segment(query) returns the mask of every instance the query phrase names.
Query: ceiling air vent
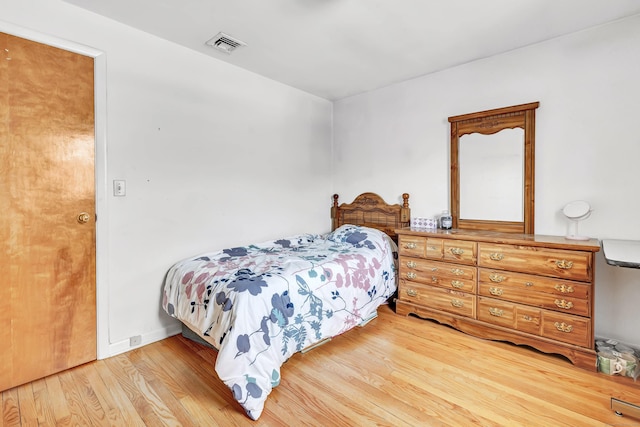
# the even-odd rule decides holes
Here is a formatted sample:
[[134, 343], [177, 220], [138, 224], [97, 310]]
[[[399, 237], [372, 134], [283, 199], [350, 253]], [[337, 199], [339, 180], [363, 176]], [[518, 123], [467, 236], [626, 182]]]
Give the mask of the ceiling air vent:
[[206, 42], [206, 45], [208, 45], [226, 53], [229, 54], [237, 48], [243, 46], [247, 44], [224, 33], [220, 32], [215, 36], [211, 39]]

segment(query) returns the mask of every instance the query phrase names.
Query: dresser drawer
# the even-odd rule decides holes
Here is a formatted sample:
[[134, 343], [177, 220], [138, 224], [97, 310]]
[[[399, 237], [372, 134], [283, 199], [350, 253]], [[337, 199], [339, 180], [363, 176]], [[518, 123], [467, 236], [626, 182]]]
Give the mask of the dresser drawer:
[[477, 310], [478, 320], [528, 333], [579, 346], [590, 348], [592, 344], [590, 325], [590, 320], [586, 318], [552, 312], [548, 310], [534, 308], [490, 298], [478, 297], [478, 305]]
[[547, 294], [533, 292], [514, 287], [507, 285], [499, 285], [484, 283], [479, 283], [478, 295], [491, 297], [511, 302], [515, 302], [572, 314], [576, 315], [587, 316], [591, 313], [588, 300], [569, 298], [557, 297]]
[[438, 260], [443, 258], [443, 243], [444, 243], [443, 239], [431, 238], [427, 238], [426, 251], [426, 257], [430, 259], [438, 259]]
[[515, 329], [521, 331], [537, 335], [541, 335], [542, 314], [542, 310], [536, 308], [517, 305], [516, 307], [515, 324]]
[[476, 268], [470, 266], [450, 264], [442, 262], [432, 261], [416, 258], [400, 257], [399, 270], [399, 277], [411, 281], [437, 286], [446, 287], [465, 292], [472, 293], [476, 293]]
[[429, 286], [409, 281], [400, 278], [399, 285], [399, 297], [401, 300], [424, 306], [430, 309], [439, 310], [471, 318], [475, 318], [475, 295], [465, 293], [445, 288]]
[[490, 298], [478, 297], [478, 306], [477, 311], [478, 315], [478, 319], [489, 323], [501, 326], [536, 335], [541, 335], [542, 315], [542, 310], [535, 308], [506, 302]]
[[[576, 298], [563, 294], [557, 295], [555, 294], [535, 291], [533, 286], [527, 286], [526, 282], [522, 284], [518, 277], [511, 281], [513, 273], [481, 269], [478, 287], [478, 294], [484, 296], [496, 298], [503, 300], [544, 308], [575, 315], [586, 316], [590, 316], [590, 300]], [[578, 284], [584, 287], [589, 285], [582, 284]]]
[[510, 272], [506, 271], [481, 268], [479, 270], [479, 282], [489, 283], [499, 285], [508, 285], [519, 288], [541, 293], [549, 294], [559, 297], [568, 297], [580, 299], [589, 299], [591, 294], [592, 288], [591, 284], [564, 280], [542, 276], [538, 276], [527, 274]]
[[422, 258], [426, 257], [426, 252], [427, 238], [423, 237], [407, 235], [400, 235], [398, 243], [399, 255], [403, 255]]
[[483, 297], [478, 297], [477, 316], [479, 320], [509, 328], [515, 328], [516, 322], [516, 306], [517, 305], [502, 301]]
[[442, 259], [443, 255], [443, 239], [418, 236], [402, 235], [399, 238], [399, 254], [414, 257], [434, 259]]
[[459, 240], [444, 240], [443, 245], [443, 258], [445, 261], [475, 265], [477, 260], [477, 243], [475, 242]]
[[551, 249], [528, 246], [483, 243], [479, 243], [479, 266], [496, 269], [518, 271], [570, 280], [591, 281], [593, 268], [591, 252]]
[[590, 348], [594, 345], [591, 332], [591, 324], [590, 319], [574, 316], [560, 314], [547, 311], [543, 311], [542, 328], [542, 336], [564, 342]]

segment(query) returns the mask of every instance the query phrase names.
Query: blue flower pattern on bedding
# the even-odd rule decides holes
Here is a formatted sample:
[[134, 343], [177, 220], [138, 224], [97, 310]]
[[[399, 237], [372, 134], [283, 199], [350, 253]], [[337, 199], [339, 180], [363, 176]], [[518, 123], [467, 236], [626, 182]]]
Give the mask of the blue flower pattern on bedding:
[[162, 304], [165, 311], [205, 337], [219, 349], [216, 362], [216, 371], [251, 418], [258, 420], [268, 394], [280, 381], [280, 367], [292, 355], [321, 340], [341, 334], [368, 319], [396, 290], [396, 275], [393, 250], [388, 237], [378, 230], [346, 224], [328, 235], [303, 235], [242, 247], [231, 248], [182, 261], [171, 267], [166, 279]]

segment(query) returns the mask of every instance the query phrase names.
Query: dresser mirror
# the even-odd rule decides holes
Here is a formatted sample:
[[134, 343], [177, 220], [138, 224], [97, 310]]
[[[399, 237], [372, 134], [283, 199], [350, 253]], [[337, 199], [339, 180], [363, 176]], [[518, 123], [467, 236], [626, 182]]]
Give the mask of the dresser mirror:
[[496, 231], [514, 233], [534, 233], [534, 173], [535, 141], [535, 109], [539, 106], [539, 102], [526, 104], [451, 117], [448, 119], [451, 125], [451, 209], [453, 228]]

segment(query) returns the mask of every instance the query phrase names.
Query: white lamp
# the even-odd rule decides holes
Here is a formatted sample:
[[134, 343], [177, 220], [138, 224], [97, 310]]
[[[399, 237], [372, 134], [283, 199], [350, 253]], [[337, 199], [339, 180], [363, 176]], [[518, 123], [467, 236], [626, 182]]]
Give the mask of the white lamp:
[[579, 221], [586, 219], [590, 216], [592, 210], [588, 202], [580, 200], [567, 203], [562, 210], [562, 214], [574, 223], [574, 231], [565, 236], [566, 239], [575, 240], [589, 240], [589, 237], [580, 235], [578, 232], [578, 225]]

